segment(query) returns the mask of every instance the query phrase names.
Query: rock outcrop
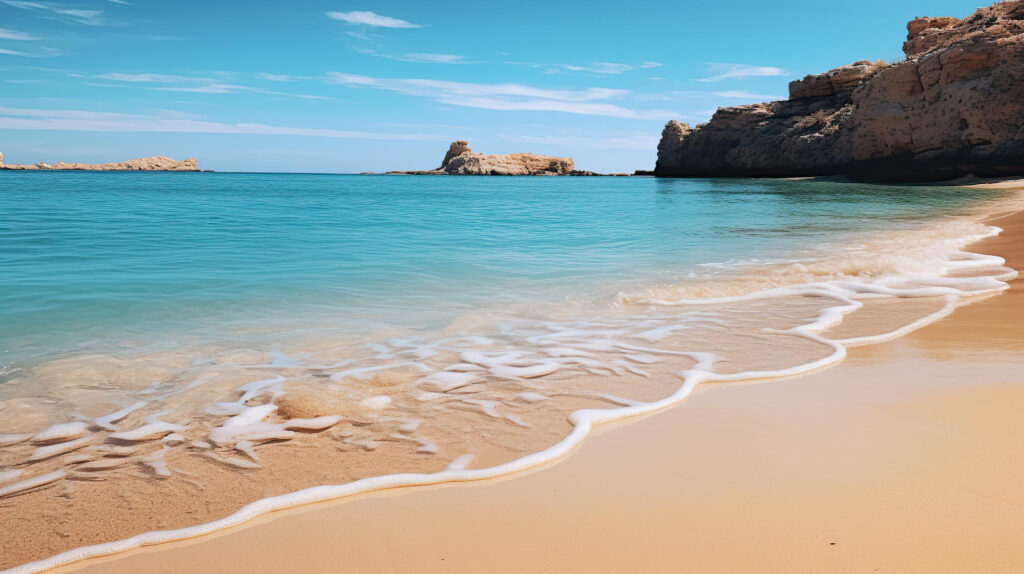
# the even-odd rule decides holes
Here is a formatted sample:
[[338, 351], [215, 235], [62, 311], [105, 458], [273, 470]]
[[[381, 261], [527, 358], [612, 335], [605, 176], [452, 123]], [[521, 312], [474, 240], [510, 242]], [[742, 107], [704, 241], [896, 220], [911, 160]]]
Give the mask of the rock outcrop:
[[469, 146], [467, 141], [463, 140], [457, 140], [451, 144], [448, 151], [447, 151], [439, 169], [444, 170], [450, 162], [452, 158], [456, 157], [462, 154], [473, 152]]
[[34, 164], [4, 164], [2, 152], [0, 154], [0, 169], [13, 170], [70, 170], [93, 171], [183, 171], [192, 172], [199, 171], [196, 159], [191, 158], [180, 161], [161, 156], [134, 159], [120, 162], [101, 164], [68, 163], [62, 161], [52, 165], [41, 162]]
[[396, 174], [431, 175], [530, 175], [534, 176], [547, 175], [591, 175], [591, 173], [576, 172], [573, 159], [524, 153], [488, 155], [473, 152], [466, 141], [460, 140], [452, 143], [442, 162], [441, 167], [435, 170], [390, 172]]
[[775, 177], [843, 174], [855, 179], [881, 181], [919, 181], [949, 179], [969, 174], [995, 176], [1024, 174], [1024, 0], [1013, 0], [982, 8], [963, 20], [952, 18], [920, 18], [910, 21], [904, 49], [907, 60], [892, 64], [863, 61], [791, 82], [789, 100], [719, 109], [708, 123], [694, 127], [671, 120], [665, 127], [659, 147], [655, 174], [664, 177]]

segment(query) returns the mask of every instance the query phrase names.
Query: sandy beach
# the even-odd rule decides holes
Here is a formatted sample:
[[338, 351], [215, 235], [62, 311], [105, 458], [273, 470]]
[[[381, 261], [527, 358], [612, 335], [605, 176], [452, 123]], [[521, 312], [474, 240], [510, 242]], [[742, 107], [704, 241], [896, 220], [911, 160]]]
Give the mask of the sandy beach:
[[[1021, 454], [1024, 356], [1024, 283], [1017, 279], [1009, 292], [958, 310], [954, 315], [892, 342], [853, 348], [843, 365], [816, 374], [761, 383], [704, 385], [681, 407], [602, 428], [569, 457], [549, 466], [498, 480], [386, 491], [279, 513], [216, 535], [76, 564], [59, 572], [218, 571], [228, 572], [443, 571], [789, 571], [1012, 572], [1024, 565], [1024, 546], [1017, 537], [1024, 525], [1024, 458]], [[1011, 268], [1024, 268], [1024, 212], [992, 219], [1005, 232], [971, 249], [1004, 257]]]
[[252, 10], [248, 3], [58, 2], [0, 0], [0, 134], [0, 574], [180, 572], [824, 572], [1024, 572], [1024, 40], [1024, 0], [860, 1], [855, 8], [742, 2], [730, 4], [651, 3], [634, 8], [573, 1], [492, 13], [407, 2], [365, 6], [294, 5], [288, 10]]

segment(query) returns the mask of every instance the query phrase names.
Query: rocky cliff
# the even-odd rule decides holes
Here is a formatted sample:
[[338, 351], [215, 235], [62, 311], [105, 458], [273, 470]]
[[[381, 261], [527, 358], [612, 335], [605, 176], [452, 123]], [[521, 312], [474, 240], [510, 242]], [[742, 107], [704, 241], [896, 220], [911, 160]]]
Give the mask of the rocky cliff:
[[765, 177], [843, 174], [855, 179], [880, 181], [941, 180], [967, 175], [996, 176], [1024, 174], [1024, 0], [1013, 0], [982, 8], [967, 18], [918, 18], [908, 23], [908, 37], [903, 47], [907, 60], [892, 64], [863, 61], [791, 82], [789, 100], [719, 109], [708, 123], [693, 127], [672, 120], [665, 126], [659, 146], [655, 174], [664, 177]]
[[432, 175], [579, 175], [583, 172], [576, 172], [573, 159], [524, 153], [487, 155], [473, 152], [466, 141], [460, 140], [451, 144], [439, 168], [434, 170], [418, 171], [388, 172], [399, 174]]
[[52, 165], [41, 162], [34, 164], [4, 164], [2, 152], [0, 154], [0, 169], [13, 170], [72, 170], [97, 171], [199, 171], [196, 159], [192, 158], [181, 161], [177, 161], [170, 158], [160, 156], [134, 159], [121, 162], [102, 164], [66, 163], [62, 161]]

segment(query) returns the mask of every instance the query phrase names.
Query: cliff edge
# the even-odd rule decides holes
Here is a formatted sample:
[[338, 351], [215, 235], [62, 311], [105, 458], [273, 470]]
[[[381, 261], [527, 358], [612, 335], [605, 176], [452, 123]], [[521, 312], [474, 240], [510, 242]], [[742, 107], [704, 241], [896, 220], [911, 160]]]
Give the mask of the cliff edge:
[[445, 155], [440, 167], [434, 170], [387, 172], [397, 174], [432, 175], [571, 175], [582, 173], [576, 171], [573, 160], [569, 158], [565, 158], [524, 153], [487, 155], [473, 152], [466, 141], [459, 140], [452, 143]]
[[970, 174], [989, 177], [1024, 174], [1024, 0], [1013, 0], [982, 8], [966, 18], [916, 18], [907, 25], [908, 35], [903, 47], [907, 59], [896, 63], [862, 61], [789, 83], [789, 100], [719, 109], [708, 123], [694, 127], [671, 120], [665, 127], [659, 145], [655, 175], [663, 177], [772, 177], [840, 175], [867, 181], [920, 181], [950, 179]]
[[62, 161], [52, 165], [41, 162], [34, 164], [4, 164], [2, 152], [0, 154], [0, 169], [11, 170], [71, 170], [94, 171], [185, 171], [192, 172], [199, 171], [196, 159], [191, 158], [180, 161], [161, 156], [134, 159], [120, 162], [101, 164], [67, 163]]

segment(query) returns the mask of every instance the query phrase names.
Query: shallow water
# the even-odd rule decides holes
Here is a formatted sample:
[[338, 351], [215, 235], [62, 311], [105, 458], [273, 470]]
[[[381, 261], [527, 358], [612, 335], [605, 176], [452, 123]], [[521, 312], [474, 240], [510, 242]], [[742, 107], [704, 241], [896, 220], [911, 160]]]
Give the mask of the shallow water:
[[989, 194], [946, 187], [887, 187], [799, 181], [745, 180], [659, 180], [651, 178], [454, 178], [269, 174], [29, 173], [0, 173], [0, 310], [4, 320], [0, 349], [7, 370], [55, 355], [172, 346], [182, 340], [248, 339], [272, 345], [283, 331], [319, 327], [355, 334], [388, 328], [437, 329], [468, 313], [560, 302], [582, 307], [606, 305], [618, 293], [716, 275], [723, 265], [799, 259], [808, 245], [842, 244], [849, 233], [910, 227], [918, 220], [965, 207]]
[[[785, 376], [837, 364], [849, 346], [892, 338], [951, 312], [961, 303], [1000, 292], [1015, 273], [1000, 260], [963, 251], [970, 242], [998, 231], [979, 222], [981, 215], [1017, 201], [999, 193], [948, 187], [890, 187], [804, 181], [613, 178], [473, 178], [243, 174], [164, 174], [0, 173], [0, 308], [7, 324], [0, 337], [6, 364], [0, 395], [0, 494], [0, 518], [19, 527], [0, 540], [0, 567], [158, 529], [182, 529], [142, 537], [151, 543], [220, 528], [273, 508], [385, 486], [494, 476], [559, 456], [585, 436], [591, 423], [665, 407], [685, 398], [696, 384]], [[49, 532], [55, 515], [64, 527], [57, 537]]]

